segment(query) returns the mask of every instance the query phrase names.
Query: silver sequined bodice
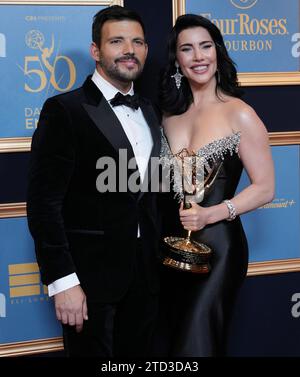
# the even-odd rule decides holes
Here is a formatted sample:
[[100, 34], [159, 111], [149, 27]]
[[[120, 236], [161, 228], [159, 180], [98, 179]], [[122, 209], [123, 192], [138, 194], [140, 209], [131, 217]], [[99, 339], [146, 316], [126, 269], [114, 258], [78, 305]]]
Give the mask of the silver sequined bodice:
[[[204, 175], [209, 173], [224, 160], [225, 156], [229, 154], [231, 157], [235, 152], [238, 156], [241, 133], [239, 132], [235, 132], [230, 135], [213, 141], [196, 150], [193, 155], [195, 156], [197, 161], [196, 182], [203, 182]], [[167, 176], [172, 176], [173, 189], [178, 200], [182, 201], [183, 197], [182, 168], [180, 164], [178, 164], [178, 154], [173, 154], [167, 139], [162, 129], [161, 153], [160, 151], [161, 163]]]

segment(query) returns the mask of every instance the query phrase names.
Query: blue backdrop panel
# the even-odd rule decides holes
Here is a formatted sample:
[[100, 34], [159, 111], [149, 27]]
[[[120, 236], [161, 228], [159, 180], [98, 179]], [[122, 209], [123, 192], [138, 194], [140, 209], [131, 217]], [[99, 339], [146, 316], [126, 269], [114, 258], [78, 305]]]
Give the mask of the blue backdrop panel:
[[300, 0], [288, 0], [288, 2], [279, 0], [186, 0], [186, 13], [192, 13], [201, 14], [208, 18], [220, 28], [226, 42], [226, 46], [232, 58], [237, 64], [239, 72], [272, 72], [299, 71], [300, 67], [300, 35], [299, 31], [300, 17]]
[[[293, 146], [276, 146], [272, 147], [272, 153], [275, 166], [276, 186], [275, 198], [273, 202], [242, 216], [242, 220], [249, 244], [250, 262], [255, 262], [271, 260], [295, 258], [300, 258], [300, 207], [299, 203], [300, 195], [300, 146], [297, 145]], [[249, 184], [248, 176], [243, 172], [240, 184], [237, 191], [241, 191], [242, 188]]]
[[61, 327], [55, 316], [53, 301], [48, 296], [40, 280], [40, 276], [35, 257], [33, 242], [28, 230], [26, 218], [16, 218], [12, 219], [0, 219], [0, 237], [1, 241], [0, 260], [0, 344], [56, 337], [61, 335]]
[[31, 136], [36, 126], [42, 105], [47, 97], [74, 89], [82, 84], [86, 76], [92, 72], [94, 68], [93, 60], [89, 55], [89, 48], [91, 41], [91, 28], [93, 15], [104, 6], [70, 6], [0, 5], [0, 137], [14, 137]]

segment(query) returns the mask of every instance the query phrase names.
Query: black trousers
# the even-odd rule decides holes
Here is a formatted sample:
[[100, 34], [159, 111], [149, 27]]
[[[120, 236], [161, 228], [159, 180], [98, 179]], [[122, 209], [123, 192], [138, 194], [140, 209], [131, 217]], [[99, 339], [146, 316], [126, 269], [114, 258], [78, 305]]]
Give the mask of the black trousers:
[[109, 303], [88, 303], [88, 321], [85, 321], [82, 332], [77, 333], [74, 327], [68, 326], [63, 326], [63, 330], [64, 344], [66, 355], [72, 357], [95, 357], [112, 358], [129, 357], [133, 358], [138, 357], [147, 357], [151, 356], [152, 342], [153, 334], [156, 323], [158, 310], [158, 295], [151, 293], [148, 287], [142, 255], [142, 250], [139, 240], [136, 255], [136, 260], [133, 278], [126, 295], [121, 298], [119, 302]]

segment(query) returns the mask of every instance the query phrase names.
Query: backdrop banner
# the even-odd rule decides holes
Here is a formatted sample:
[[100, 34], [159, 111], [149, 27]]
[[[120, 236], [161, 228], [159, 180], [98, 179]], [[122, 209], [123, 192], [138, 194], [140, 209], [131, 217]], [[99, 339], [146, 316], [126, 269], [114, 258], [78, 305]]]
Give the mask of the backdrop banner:
[[0, 96], [1, 100], [0, 107], [0, 138], [13, 137], [31, 137], [37, 125], [42, 105], [48, 97], [77, 88], [82, 84], [88, 74], [92, 73], [94, 69], [94, 63], [89, 54], [89, 48], [91, 41], [91, 29], [93, 16], [104, 6], [85, 6], [75, 5], [71, 6], [5, 5], [0, 5]]
[[[293, 146], [272, 146], [272, 153], [275, 166], [275, 199], [270, 203], [256, 210], [241, 216], [243, 224], [247, 237], [249, 245], [249, 254], [250, 262], [273, 261], [271, 260], [300, 258], [300, 207], [299, 203], [300, 193], [300, 145]], [[249, 179], [244, 171], [237, 191], [239, 192], [244, 187], [249, 184]]]
[[191, 13], [200, 14], [211, 20], [215, 24], [219, 27], [224, 37], [226, 46], [232, 58], [237, 64], [238, 72], [242, 73], [251, 72], [300, 72], [300, 0], [290, 0], [286, 1], [278, 0], [220, 0], [216, 1], [206, 0], [185, 0], [185, 13]]
[[53, 300], [48, 297], [47, 289], [41, 282], [39, 270], [34, 251], [34, 245], [28, 229], [26, 216], [21, 218], [0, 219], [0, 236], [1, 242], [0, 265], [0, 344], [19, 342], [42, 339], [56, 337], [61, 335], [61, 328], [60, 323], [56, 320]]

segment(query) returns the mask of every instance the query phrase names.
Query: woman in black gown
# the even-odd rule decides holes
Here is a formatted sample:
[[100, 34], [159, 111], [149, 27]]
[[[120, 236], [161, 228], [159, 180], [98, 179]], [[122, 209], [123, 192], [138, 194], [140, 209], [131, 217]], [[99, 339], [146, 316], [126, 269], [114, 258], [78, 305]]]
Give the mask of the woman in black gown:
[[[161, 107], [164, 114], [162, 136], [162, 153], [167, 169], [169, 160], [182, 150], [186, 150], [203, 159], [206, 173], [220, 165], [215, 181], [200, 203], [192, 203], [192, 209], [183, 209], [176, 199], [182, 200], [183, 195], [180, 183], [174, 174], [172, 199], [166, 194], [162, 194], [164, 235], [179, 235], [186, 236], [187, 230], [192, 230], [192, 239], [207, 245], [213, 250], [210, 274], [198, 274], [162, 267], [162, 313], [166, 319], [162, 326], [166, 348], [162, 353], [166, 356], [222, 356], [226, 354], [225, 346], [228, 326], [237, 292], [246, 275], [248, 262], [247, 241], [238, 215], [252, 210], [272, 200], [274, 193], [274, 173], [267, 132], [263, 124], [252, 108], [239, 99], [240, 94], [235, 67], [227, 52], [219, 29], [208, 20], [198, 15], [185, 15], [178, 18], [169, 38], [169, 61], [164, 73], [161, 88]], [[251, 183], [247, 188], [235, 196], [235, 192], [243, 167], [247, 170]]]

